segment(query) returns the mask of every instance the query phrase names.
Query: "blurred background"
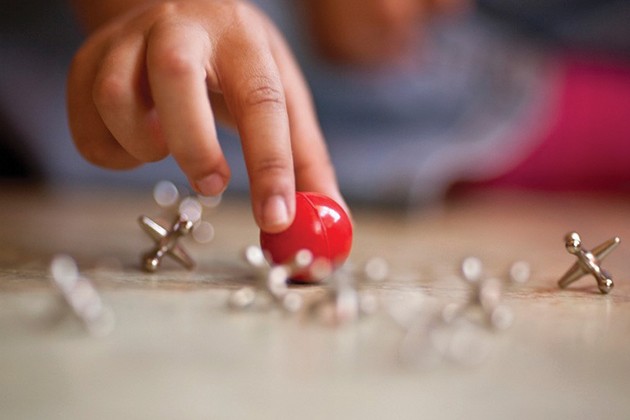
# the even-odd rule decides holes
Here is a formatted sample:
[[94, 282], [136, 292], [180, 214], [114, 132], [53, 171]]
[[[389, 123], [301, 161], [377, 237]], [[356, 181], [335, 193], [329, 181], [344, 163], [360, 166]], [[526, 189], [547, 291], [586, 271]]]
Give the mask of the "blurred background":
[[[630, 176], [630, 2], [616, 0], [529, 0], [429, 1], [407, 0], [259, 0], [255, 2], [277, 23], [291, 45], [308, 79], [344, 195], [354, 202], [416, 205], [441, 199], [453, 186], [553, 189], [629, 189]], [[147, 187], [162, 179], [183, 183], [185, 179], [171, 158], [130, 171], [118, 172], [96, 168], [82, 159], [74, 147], [67, 127], [65, 108], [65, 78], [69, 62], [84, 37], [69, 6], [63, 0], [3, 2], [0, 26], [0, 173], [3, 178], [52, 185], [111, 185]], [[222, 129], [219, 135], [234, 175], [227, 193], [246, 194], [247, 179], [236, 134]]]

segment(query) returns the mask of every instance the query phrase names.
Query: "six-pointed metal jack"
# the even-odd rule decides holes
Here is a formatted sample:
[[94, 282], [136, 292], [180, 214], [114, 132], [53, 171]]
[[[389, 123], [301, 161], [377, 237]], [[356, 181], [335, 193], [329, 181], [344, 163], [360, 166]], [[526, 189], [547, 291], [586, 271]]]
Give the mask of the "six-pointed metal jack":
[[[506, 306], [502, 304], [502, 295], [505, 282], [495, 277], [483, 278], [483, 267], [481, 261], [475, 257], [468, 257], [463, 260], [461, 267], [461, 273], [464, 279], [470, 287], [470, 293], [467, 302], [460, 305], [454, 304], [445, 306], [443, 313], [444, 318], [447, 322], [476, 308], [480, 310], [484, 323], [494, 329], [505, 329], [511, 325], [513, 318], [511, 310]], [[511, 266], [509, 276], [511, 282], [523, 283], [529, 279], [529, 266], [526, 262], [518, 261]]]
[[601, 293], [606, 294], [610, 292], [614, 285], [612, 278], [609, 273], [602, 269], [601, 264], [602, 260], [620, 244], [620, 237], [615, 237], [599, 245], [590, 251], [583, 248], [581, 239], [578, 233], [574, 232], [570, 232], [565, 237], [565, 246], [568, 252], [576, 256], [578, 261], [574, 263], [558, 282], [559, 288], [565, 288], [575, 281], [588, 274], [592, 275], [596, 280]]
[[188, 269], [194, 268], [195, 264], [193, 260], [178, 242], [181, 237], [187, 235], [193, 229], [193, 222], [186, 217], [180, 214], [176, 218], [170, 228], [165, 228], [154, 220], [146, 216], [140, 216], [139, 221], [140, 225], [146, 233], [150, 235], [156, 244], [154, 248], [143, 256], [142, 260], [143, 268], [147, 271], [152, 272], [156, 271], [165, 255], [168, 255]]
[[344, 324], [355, 321], [362, 316], [374, 313], [378, 308], [378, 302], [376, 297], [373, 293], [363, 289], [365, 284], [369, 282], [375, 282], [383, 280], [388, 274], [389, 269], [386, 261], [381, 258], [371, 258], [361, 270], [353, 270], [347, 266], [341, 268], [331, 275], [332, 269], [325, 261], [315, 261], [311, 269], [320, 272], [315, 275], [321, 278], [327, 278], [328, 287], [324, 293], [309, 301], [306, 305], [306, 314], [320, 318], [326, 323], [334, 325]]
[[272, 303], [290, 312], [297, 312], [302, 306], [302, 296], [289, 288], [288, 283], [292, 276], [308, 267], [313, 261], [312, 254], [307, 250], [298, 251], [291, 263], [286, 265], [269, 265], [262, 250], [256, 246], [248, 246], [244, 252], [244, 258], [250, 267], [254, 269], [255, 285], [242, 287], [230, 295], [228, 305], [235, 309], [245, 309], [253, 307], [257, 300], [264, 300]]

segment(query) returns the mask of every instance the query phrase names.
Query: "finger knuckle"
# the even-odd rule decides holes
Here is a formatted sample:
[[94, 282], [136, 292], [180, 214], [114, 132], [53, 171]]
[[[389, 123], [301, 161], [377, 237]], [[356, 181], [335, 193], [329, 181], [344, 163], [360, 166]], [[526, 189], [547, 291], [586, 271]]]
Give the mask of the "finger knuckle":
[[284, 109], [286, 106], [284, 93], [280, 87], [278, 87], [276, 83], [267, 78], [262, 78], [253, 78], [243, 93], [241, 98], [242, 106], [246, 109], [265, 107], [265, 108], [269, 107], [273, 109]]
[[164, 46], [159, 49], [159, 52], [154, 55], [152, 62], [154, 71], [158, 72], [167, 77], [174, 78], [188, 77], [198, 72], [200, 67], [199, 59], [187, 49], [180, 48], [175, 44], [174, 46]]
[[[175, 78], [186, 77], [197, 74], [202, 69], [201, 60], [196, 50], [189, 48], [186, 42], [186, 38], [182, 34], [182, 28], [186, 26], [182, 22], [176, 18], [170, 17], [163, 17], [156, 22], [152, 28], [149, 35], [149, 46], [147, 59], [151, 71], [167, 77]], [[163, 12], [162, 15], [166, 15], [170, 12]], [[178, 6], [170, 6], [175, 9]]]
[[289, 161], [281, 157], [273, 157], [260, 160], [253, 165], [252, 177], [256, 178], [259, 177], [277, 177], [281, 178], [285, 177], [290, 173], [292, 169]]
[[156, 3], [151, 9], [153, 19], [157, 21], [168, 21], [179, 13], [180, 2], [171, 0], [169, 1], [164, 1]]
[[92, 93], [93, 100], [98, 109], [117, 109], [125, 103], [125, 99], [129, 94], [128, 89], [124, 80], [120, 75], [113, 73], [107, 73], [109, 74], [98, 76], [95, 80]]

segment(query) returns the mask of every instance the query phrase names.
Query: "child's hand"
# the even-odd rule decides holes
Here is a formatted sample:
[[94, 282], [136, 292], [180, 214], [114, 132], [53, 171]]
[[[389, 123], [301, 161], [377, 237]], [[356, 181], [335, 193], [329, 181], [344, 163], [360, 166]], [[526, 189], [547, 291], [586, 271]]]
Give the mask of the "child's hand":
[[88, 161], [109, 168], [130, 168], [172, 155], [197, 191], [206, 195], [218, 194], [224, 190], [230, 178], [230, 171], [217, 139], [215, 119], [235, 125], [240, 135], [250, 180], [253, 210], [258, 225], [265, 231], [276, 232], [286, 228], [293, 219], [295, 206], [295, 188], [323, 193], [343, 203], [322, 135], [317, 122], [309, 93], [295, 62], [278, 32], [258, 10], [238, 1], [202, 0], [153, 1], [108, 21], [86, 41], [73, 60], [68, 81], [68, 107], [70, 126], [78, 149]]

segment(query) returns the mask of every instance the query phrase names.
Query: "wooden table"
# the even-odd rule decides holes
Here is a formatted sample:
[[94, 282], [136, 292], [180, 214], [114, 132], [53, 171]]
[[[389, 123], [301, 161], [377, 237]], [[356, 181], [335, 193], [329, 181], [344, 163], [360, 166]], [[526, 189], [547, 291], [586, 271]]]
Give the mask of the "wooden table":
[[[355, 242], [351, 260], [359, 266], [373, 256], [385, 257], [391, 266], [388, 280], [367, 287], [381, 300], [381, 311], [348, 325], [330, 326], [315, 319], [284, 315], [278, 311], [234, 312], [225, 307], [231, 292], [252, 280], [239, 256], [244, 247], [257, 242], [257, 232], [246, 200], [229, 198], [205, 217], [215, 225], [216, 239], [207, 245], [185, 243], [199, 265], [190, 273], [169, 262], [156, 274], [140, 272], [139, 257], [152, 243], [136, 223], [140, 214], [155, 216], [161, 212], [147, 191], [95, 189], [49, 190], [2, 187], [0, 195], [0, 419], [137, 418], [286, 418], [290, 419], [357, 418], [502, 418], [518, 419], [549, 418], [617, 419], [630, 417], [630, 247], [623, 240], [630, 237], [630, 199], [622, 196], [540, 195], [488, 192], [460, 196], [434, 208], [410, 211], [355, 208]], [[487, 275], [503, 278], [512, 262], [525, 259], [533, 269], [529, 283], [506, 291], [503, 302], [513, 310], [514, 322], [508, 330], [494, 332], [473, 325], [466, 330], [488, 353], [479, 365], [445, 359], [422, 368], [399, 357], [404, 331], [389, 313], [408, 314], [466, 300], [469, 287], [457, 277], [461, 259], [472, 255], [483, 259]], [[91, 337], [67, 312], [50, 284], [49, 263], [59, 252], [74, 256], [83, 274], [92, 279], [116, 317], [116, 328], [106, 337]], [[617, 284], [610, 295], [600, 295], [593, 279], [585, 277], [564, 291], [555, 282], [575, 260], [564, 250], [563, 235], [577, 229], [588, 248], [619, 234], [623, 244], [604, 261]], [[295, 290], [307, 297], [323, 292], [321, 287], [299, 287]]]

